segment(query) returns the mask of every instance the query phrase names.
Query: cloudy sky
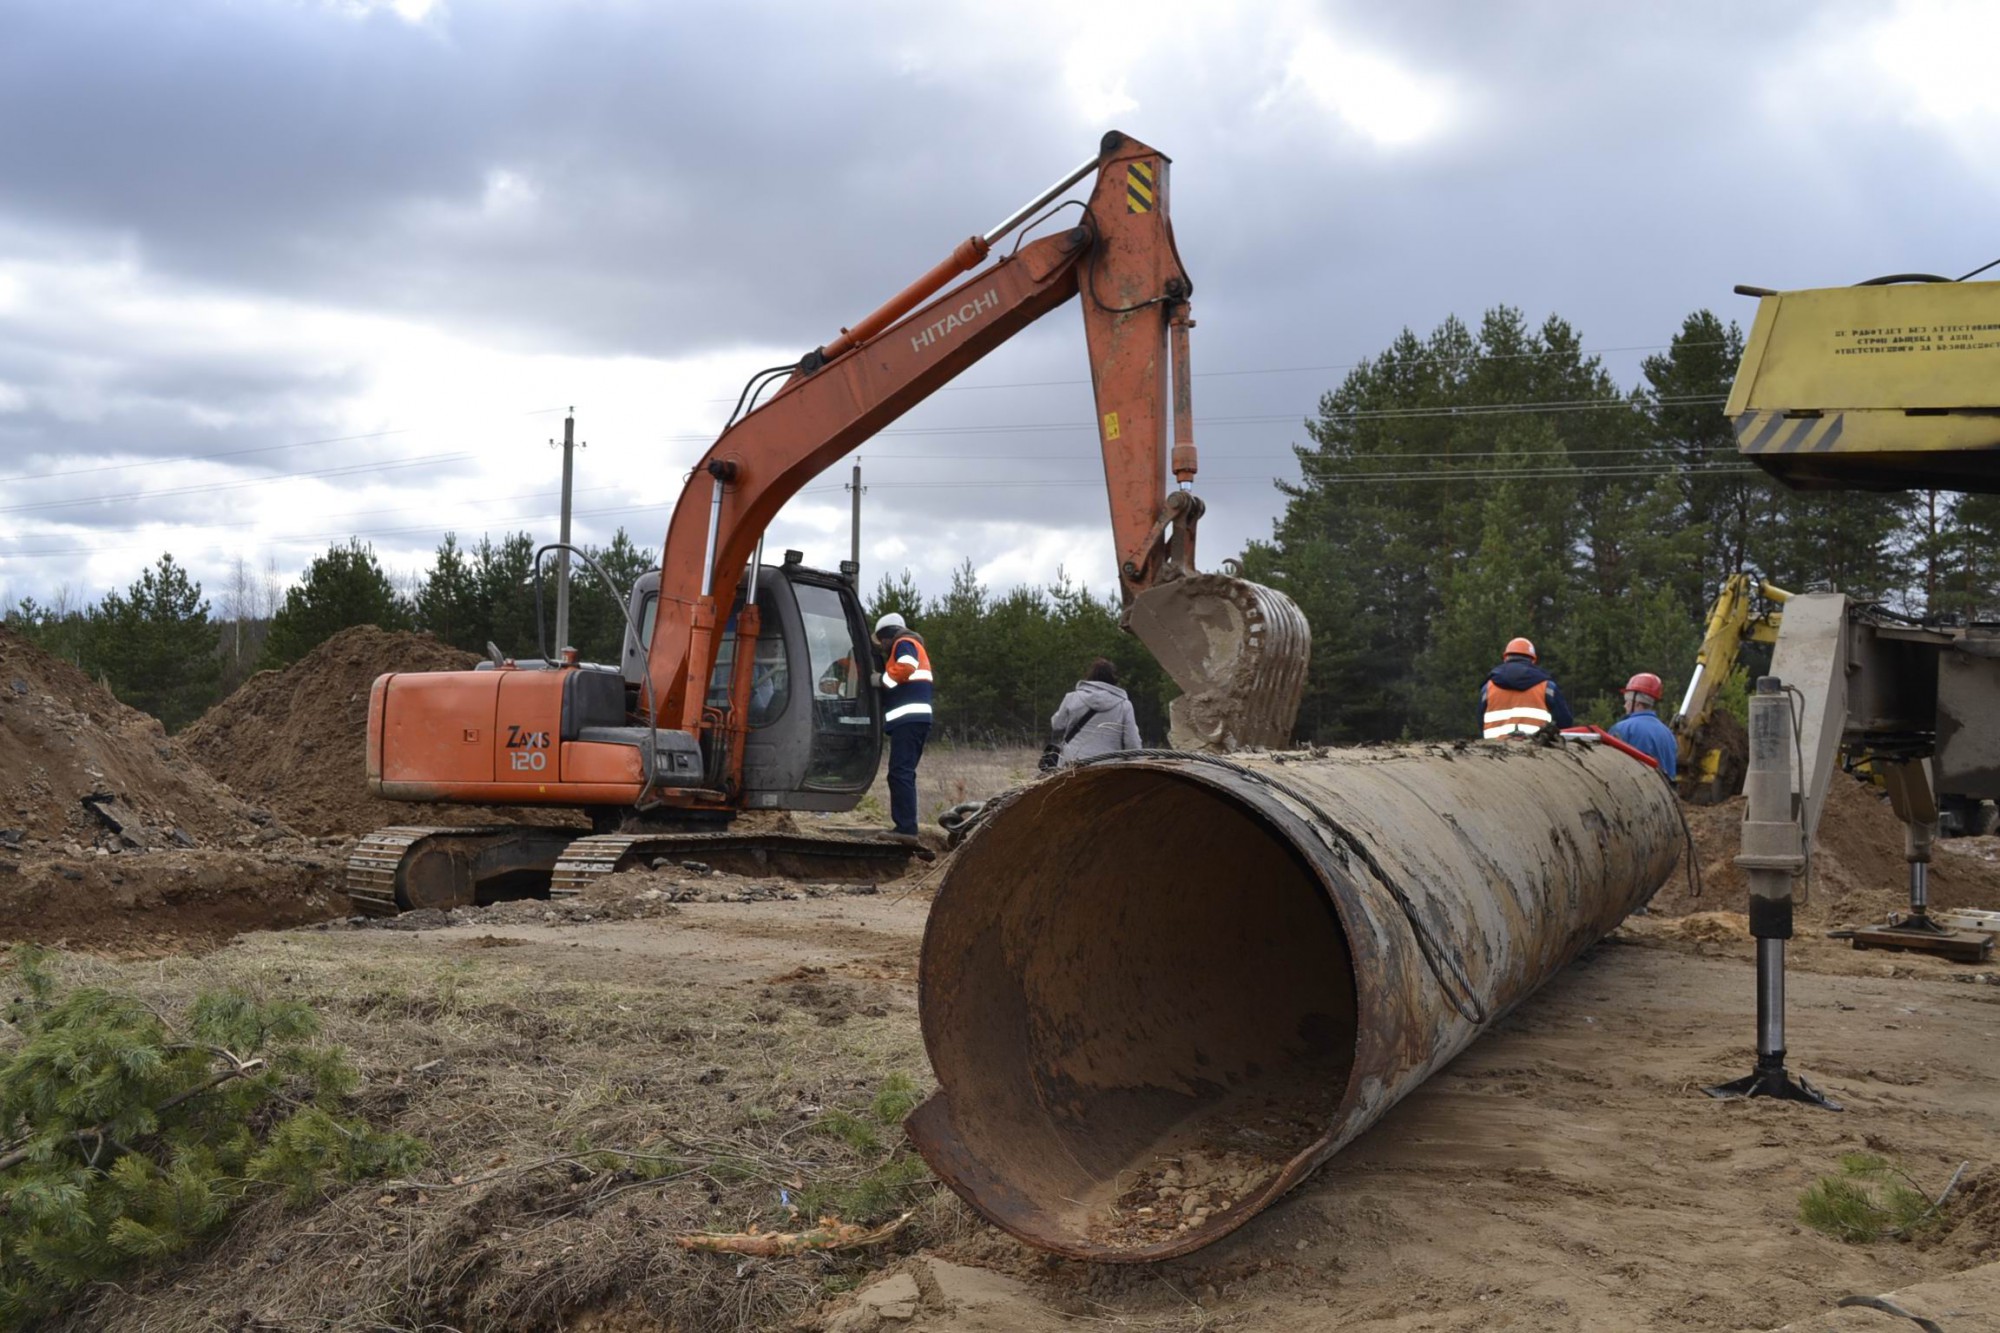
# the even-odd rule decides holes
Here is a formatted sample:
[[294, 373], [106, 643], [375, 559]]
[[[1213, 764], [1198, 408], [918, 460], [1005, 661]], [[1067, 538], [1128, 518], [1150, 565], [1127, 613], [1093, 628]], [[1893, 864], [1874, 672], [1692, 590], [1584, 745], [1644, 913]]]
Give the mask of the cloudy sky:
[[[578, 532], [600, 542], [621, 524], [655, 548], [684, 474], [718, 429], [746, 376], [817, 345], [1091, 153], [1108, 127], [1140, 136], [1174, 158], [1175, 232], [1197, 287], [1194, 356], [1208, 563], [1268, 530], [1302, 419], [1348, 365], [1396, 334], [1503, 302], [1571, 319], [1623, 380], [1699, 306], [1748, 321], [1730, 285], [1825, 286], [1901, 269], [1959, 273], [2000, 255], [2000, 83], [1990, 76], [2000, 8], [1981, 3], [1187, 3], [1182, 0], [786, 3], [613, 0], [0, 0], [0, 598], [102, 593], [169, 549], [217, 592], [236, 557], [290, 576], [328, 542], [361, 535], [395, 571], [422, 567], [444, 531], [554, 533], [562, 408], [579, 415]], [[933, 591], [966, 556], [998, 587], [1068, 572], [1105, 591], [1114, 583], [1079, 318], [1059, 309], [865, 447], [864, 577], [907, 566]], [[793, 501], [770, 537], [829, 566], [847, 551], [844, 466]]]

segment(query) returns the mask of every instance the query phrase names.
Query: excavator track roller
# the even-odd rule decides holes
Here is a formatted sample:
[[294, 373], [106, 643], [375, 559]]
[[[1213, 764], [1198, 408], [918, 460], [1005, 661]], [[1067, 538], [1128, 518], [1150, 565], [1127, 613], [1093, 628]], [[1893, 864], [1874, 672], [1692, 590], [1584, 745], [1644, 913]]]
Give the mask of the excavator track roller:
[[1209, 572], [1159, 584], [1135, 596], [1126, 612], [1126, 626], [1142, 641], [1184, 693], [1169, 706], [1170, 743], [1174, 749], [1212, 752], [1254, 748], [1281, 748], [1289, 744], [1306, 683], [1311, 643], [1308, 621], [1289, 597], [1273, 588], [1227, 575]]
[[776, 833], [723, 833], [607, 834], [576, 839], [557, 862], [551, 884], [551, 897], [573, 896], [608, 875], [650, 864], [654, 860], [692, 861], [717, 870], [750, 877], [768, 876], [850, 883], [893, 879], [903, 874], [912, 858], [930, 860], [933, 854], [903, 840], [879, 834], [827, 835]]
[[581, 836], [573, 829], [520, 826], [465, 828], [398, 826], [375, 831], [360, 841], [346, 862], [346, 889], [356, 912], [381, 918], [424, 908], [444, 910], [528, 897], [572, 898], [606, 876], [666, 859], [697, 862], [729, 873], [851, 883], [894, 879], [904, 873], [911, 858], [930, 860], [932, 853], [892, 835], [867, 833], [818, 835], [785, 833], [667, 832]]
[[385, 916], [426, 908], [444, 910], [545, 894], [559, 855], [577, 838], [575, 829], [521, 826], [457, 828], [395, 825], [365, 836], [346, 860], [346, 890], [353, 905], [362, 915]]

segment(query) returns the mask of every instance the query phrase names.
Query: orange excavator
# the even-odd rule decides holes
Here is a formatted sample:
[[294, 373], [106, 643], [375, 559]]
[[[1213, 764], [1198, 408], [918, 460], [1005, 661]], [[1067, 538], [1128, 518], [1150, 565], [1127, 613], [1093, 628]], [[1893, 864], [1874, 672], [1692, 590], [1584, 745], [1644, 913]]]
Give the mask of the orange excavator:
[[[1192, 285], [1176, 252], [1169, 214], [1169, 158], [1114, 131], [1091, 159], [995, 227], [958, 245], [949, 257], [833, 341], [750, 380], [726, 429], [691, 472], [668, 528], [660, 569], [629, 591], [624, 662], [584, 664], [566, 647], [553, 658], [511, 660], [498, 651], [475, 671], [385, 674], [373, 684], [368, 712], [367, 779], [371, 794], [402, 801], [585, 809], [594, 831], [524, 826], [385, 828], [364, 839], [348, 862], [347, 889], [360, 910], [378, 914], [579, 890], [596, 877], [665, 855], [756, 872], [831, 878], [875, 877], [902, 868], [913, 848], [884, 834], [814, 835], [735, 822], [744, 810], [849, 811], [872, 783], [880, 756], [883, 708], [866, 665], [873, 657], [851, 566], [835, 574], [806, 568], [796, 552], [774, 567], [761, 561], [762, 535], [783, 504], [826, 469], [1034, 321], [1074, 297], [1081, 299], [1126, 627], [1145, 643], [1184, 692], [1170, 707], [1176, 747], [1217, 750], [1286, 744], [1304, 688], [1309, 631], [1295, 604], [1270, 588], [1195, 569], [1198, 522], [1188, 343]], [[1094, 171], [1088, 203], [1055, 202]], [[1029, 241], [1040, 224], [1070, 224]]]

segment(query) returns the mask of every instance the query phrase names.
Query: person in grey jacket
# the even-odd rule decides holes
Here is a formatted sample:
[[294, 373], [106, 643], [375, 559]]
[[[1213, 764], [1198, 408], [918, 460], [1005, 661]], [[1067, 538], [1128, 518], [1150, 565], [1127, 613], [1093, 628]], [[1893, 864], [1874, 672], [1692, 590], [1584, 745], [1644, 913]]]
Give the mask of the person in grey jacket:
[[1118, 686], [1116, 668], [1108, 659], [1099, 658], [1092, 664], [1083, 680], [1066, 696], [1051, 720], [1052, 733], [1061, 747], [1059, 766], [1066, 766], [1097, 755], [1142, 747], [1133, 707], [1125, 691]]

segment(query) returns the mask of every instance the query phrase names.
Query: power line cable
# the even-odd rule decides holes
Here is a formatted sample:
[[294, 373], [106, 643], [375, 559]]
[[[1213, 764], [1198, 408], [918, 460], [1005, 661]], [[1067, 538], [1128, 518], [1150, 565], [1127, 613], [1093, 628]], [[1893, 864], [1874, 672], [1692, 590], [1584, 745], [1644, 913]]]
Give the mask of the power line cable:
[[[1579, 480], [1697, 475], [1758, 474], [1755, 467], [1719, 463], [1663, 468], [1646, 465], [1588, 468], [1470, 469], [1437, 468], [1405, 472], [1375, 471], [1297, 481], [1265, 475], [1251, 476], [1202, 475], [1199, 484], [1278, 484], [1306, 485], [1391, 481], [1470, 481], [1520, 478], [1565, 477]], [[871, 489], [974, 490], [1007, 489], [1058, 489], [1101, 486], [1099, 481], [1075, 479], [1021, 479], [977, 482], [922, 482], [892, 481], [870, 482]], [[807, 487], [797, 495], [831, 494], [845, 490], [841, 486]]]
[[[156, 520], [135, 524], [112, 526], [97, 526], [64, 519], [45, 520], [69, 529], [92, 534], [125, 534], [145, 532], [167, 525], [174, 532], [219, 532], [263, 526], [268, 520], [257, 519], [228, 522], [183, 523], [170, 520]], [[341, 521], [390, 514], [398, 514], [436, 510], [439, 506], [432, 504], [404, 506], [323, 516], [323, 521]], [[479, 505], [525, 500], [546, 501], [548, 492], [544, 489], [502, 496], [472, 497], [451, 500], [452, 505]], [[577, 495], [614, 491], [626, 491], [625, 486], [607, 485], [575, 489]]]
[[[456, 526], [427, 523], [394, 528], [348, 529], [314, 534], [284, 535], [280, 540], [286, 543], [338, 542], [351, 537], [383, 537], [427, 533], [440, 535], [459, 530]], [[95, 546], [0, 552], [0, 562], [16, 558], [51, 558], [71, 555], [137, 551], [152, 549], [149, 543], [110, 547]], [[589, 510], [573, 510], [573, 518], [598, 517], [659, 511], [671, 508], [672, 501]], [[510, 523], [529, 523], [559, 519], [559, 512], [551, 511], [546, 513], [510, 516], [505, 520]]]
[[[244, 457], [303, 448], [355, 443], [413, 433], [432, 428], [417, 426], [400, 426], [369, 432], [120, 463], [0, 476], [0, 483], [22, 482]], [[1235, 369], [1195, 372], [1196, 378], [1223, 378], [1357, 369], [1367, 362]], [[1399, 365], [1423, 364], [1436, 361], [1529, 359], [1570, 354], [1564, 348], [1539, 352], [1450, 354], [1403, 359]], [[941, 392], [954, 392], [1089, 385], [1089, 379], [942, 386]], [[1577, 356], [1636, 351], [1665, 350], [1672, 345], [1652, 344], [1577, 350]], [[564, 411], [560, 406], [496, 415], [529, 417]], [[713, 439], [713, 435], [685, 435], [665, 438], [681, 441]], [[1688, 348], [1726, 345], [1711, 341], [1680, 344]], [[732, 402], [730, 398], [715, 398], [708, 402]]]
[[[1759, 474], [1753, 466], [1716, 466], [1660, 469], [1648, 467], [1590, 469], [1516, 470], [1483, 471], [1439, 468], [1410, 474], [1373, 474], [1324, 480], [1335, 483], [1367, 484], [1394, 481], [1469, 481], [1555, 477], [1612, 479], [1654, 476]], [[870, 482], [872, 488], [933, 490], [1058, 489], [1094, 488], [1102, 484], [1094, 480], [1026, 480], [1009, 482]], [[432, 523], [402, 527], [336, 531], [309, 535], [287, 535], [287, 543], [329, 542], [351, 537], [387, 537], [422, 533], [440, 535], [457, 527]], [[147, 544], [114, 547], [88, 546], [0, 552], [0, 561], [127, 552], [151, 548]], [[637, 514], [657, 514], [664, 517], [679, 500], [573, 511], [574, 518], [601, 518]], [[1204, 485], [1275, 485], [1283, 478], [1259, 476], [1203, 476]], [[508, 516], [506, 522], [523, 524], [554, 520], [558, 514], [547, 513]], [[844, 493], [844, 486], [834, 485], [802, 489], [793, 499], [816, 494]]]
[[163, 489], [53, 501], [43, 501], [0, 507], [0, 514], [80, 507], [126, 500], [163, 498], [173, 496], [231, 491], [286, 480], [308, 479], [402, 470], [473, 458], [476, 454], [470, 451], [459, 451], [388, 463], [352, 464], [330, 469], [276, 474], [234, 482], [208, 483]]
[[[1659, 399], [1564, 399], [1522, 404], [1499, 402], [1416, 408], [1368, 409], [1326, 414], [1308, 412], [1200, 417], [1194, 423], [1199, 430], [1224, 426], [1286, 422], [1366, 421], [1408, 419], [1418, 420], [1613, 410], [1642, 412], [1659, 407], [1700, 406], [1726, 402], [1725, 395], [1690, 395]], [[1094, 423], [1069, 421], [884, 429], [870, 438], [1095, 431]], [[704, 442], [717, 438], [706, 434], [684, 434], [658, 437], [669, 442]]]
[[[1083, 451], [1055, 454], [884, 454], [870, 449], [867, 454], [868, 459], [926, 463], [1063, 461], [1097, 463], [1101, 461], [1099, 456]], [[1254, 453], [1210, 448], [1206, 455], [1210, 461], [1296, 460], [1340, 462], [1313, 452], [1311, 445], [1294, 445], [1283, 453]], [[1513, 456], [1500, 449], [1411, 453], [1386, 453], [1378, 456], [1385, 459], [1473, 459], [1485, 457]], [[1660, 453], [1685, 454], [1690, 450], [1654, 445], [1604, 449], [1562, 450], [1567, 457], [1610, 456]], [[1696, 446], [1692, 452], [1706, 454], [1735, 454], [1738, 446], [1730, 445]]]
[[[1584, 469], [1556, 467], [1535, 467], [1516, 469], [1427, 469], [1415, 471], [1361, 471], [1288, 483], [1298, 485], [1339, 484], [1345, 482], [1502, 480], [1516, 478], [1563, 478], [1592, 479], [1753, 472], [1758, 469], [1730, 464], [1718, 464], [1673, 468], [1660, 468], [1641, 465]], [[1093, 479], [1001, 479], [977, 482], [871, 481], [869, 489], [921, 490], [1053, 489], [1101, 485]], [[1265, 476], [1202, 476], [1199, 481], [1207, 484], [1280, 483], [1289, 479]], [[841, 487], [811, 488], [798, 494], [828, 493]]]
[[[1438, 468], [1417, 470], [1361, 469], [1299, 479], [1298, 485], [1417, 480], [1468, 481], [1514, 478], [1570, 477], [1596, 479], [1660, 475], [1734, 475], [1755, 473], [1758, 469], [1716, 461], [1662, 468], [1644, 464], [1522, 469]], [[1038, 478], [964, 482], [881, 481], [885, 489], [967, 490], [1000, 487], [1012, 489], [1098, 486], [1095, 478]], [[307, 537], [290, 537], [289, 541], [339, 540], [342, 536], [384, 536], [457, 531], [458, 524], [426, 523], [402, 527], [358, 529], [349, 526], [338, 532]], [[147, 548], [130, 545], [24, 549], [0, 553], [0, 559], [116, 552]], [[166, 524], [167, 533], [213, 533], [260, 526], [262, 519], [230, 523]], [[1202, 484], [1276, 484], [1287, 479], [1274, 476], [1203, 475]], [[1502, 456], [1494, 450], [1475, 454], [1424, 454], [1383, 456], [1383, 463], [1421, 458], [1461, 461]], [[577, 512], [577, 516], [599, 516], [670, 508], [677, 500]], [[542, 491], [463, 499], [454, 503], [472, 505], [544, 498]], [[151, 530], [161, 523], [82, 529], [87, 532], [126, 534]], [[344, 519], [410, 512], [415, 506], [352, 512], [336, 517]], [[549, 514], [487, 516], [489, 522], [522, 523], [548, 519]], [[803, 488], [797, 496], [845, 492], [842, 485]], [[579, 495], [623, 489], [616, 485], [585, 488]], [[1046, 455], [1064, 461], [1092, 462], [1096, 460]], [[1595, 451], [1620, 455], [1632, 451]], [[1307, 462], [1321, 461], [1308, 455]]]
[[[1403, 366], [1444, 362], [1469, 362], [1542, 358], [1572, 355], [1583, 357], [1619, 353], [1728, 346], [1724, 340], [1704, 340], [1675, 344], [1651, 344], [1572, 349], [1548, 349], [1536, 352], [1502, 353], [1471, 351], [1464, 353], [1445, 353], [1398, 359], [1395, 364]], [[1212, 378], [1321, 372], [1358, 369], [1379, 363], [1384, 357], [1369, 361], [1296, 366], [1195, 371], [1195, 378]], [[1086, 386], [1092, 382], [1087, 379], [954, 385], [943, 386], [938, 392], [960, 392]], [[723, 403], [735, 400], [725, 397], [705, 400], [714, 403]]]
[[[430, 427], [393, 427], [372, 432], [260, 446], [122, 463], [104, 464], [80, 468], [0, 476], [0, 483], [45, 480], [111, 471], [130, 470], [187, 463], [202, 462], [311, 447], [352, 443], [420, 432]], [[534, 416], [566, 410], [562, 408], [524, 410], [519, 416]], [[516, 414], [503, 414], [510, 419]]]
[[[1615, 410], [1643, 411], [1660, 407], [1699, 406], [1727, 401], [1724, 395], [1684, 395], [1649, 399], [1560, 399], [1526, 403], [1493, 402], [1417, 408], [1365, 409], [1341, 413], [1298, 412], [1206, 417], [1196, 420], [1198, 429], [1259, 424], [1468, 418], [1481, 416]], [[0, 483], [42, 481], [95, 473], [218, 460], [307, 447], [350, 443], [417, 433], [432, 427], [398, 427], [375, 432], [136, 462], [0, 476]], [[870, 438], [899, 437], [919, 438], [993, 434], [1094, 432], [1094, 424], [1071, 421], [887, 429]], [[671, 443], [712, 443], [717, 436], [703, 432], [655, 437]], [[268, 474], [272, 480], [320, 474], [311, 472]], [[104, 498], [115, 499], [180, 492], [159, 491]], [[566, 409], [534, 409], [519, 415], [533, 416]], [[385, 468], [400, 464], [370, 465]]]

